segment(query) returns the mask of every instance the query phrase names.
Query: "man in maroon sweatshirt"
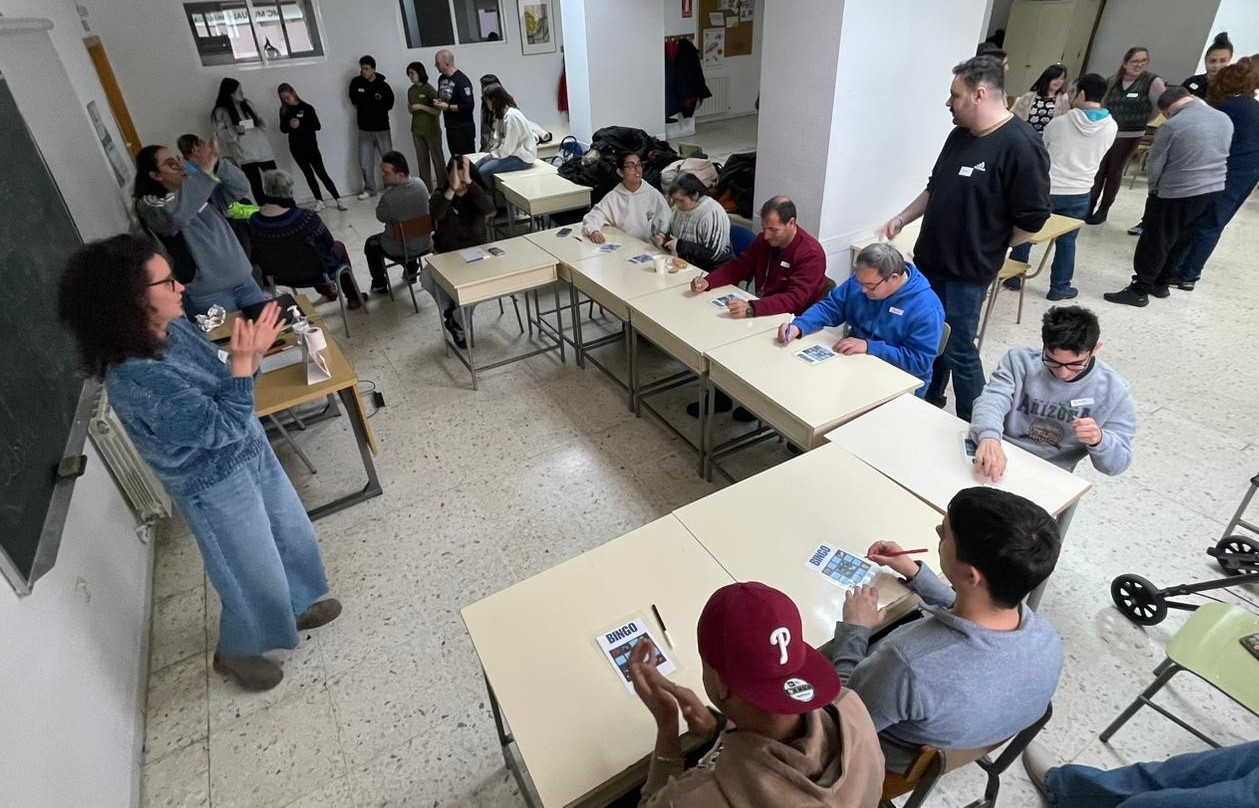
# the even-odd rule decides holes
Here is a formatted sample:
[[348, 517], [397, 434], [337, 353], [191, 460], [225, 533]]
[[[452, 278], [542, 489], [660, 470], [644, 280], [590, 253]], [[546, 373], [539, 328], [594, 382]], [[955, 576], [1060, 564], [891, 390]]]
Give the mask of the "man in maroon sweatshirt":
[[760, 298], [751, 302], [735, 298], [728, 305], [730, 316], [737, 318], [761, 316], [789, 313], [798, 316], [826, 295], [826, 256], [819, 242], [797, 225], [795, 204], [786, 196], [776, 196], [767, 201], [761, 208], [762, 231], [744, 253], [714, 270], [706, 277], [695, 278], [691, 286], [695, 292], [752, 280], [752, 291]]

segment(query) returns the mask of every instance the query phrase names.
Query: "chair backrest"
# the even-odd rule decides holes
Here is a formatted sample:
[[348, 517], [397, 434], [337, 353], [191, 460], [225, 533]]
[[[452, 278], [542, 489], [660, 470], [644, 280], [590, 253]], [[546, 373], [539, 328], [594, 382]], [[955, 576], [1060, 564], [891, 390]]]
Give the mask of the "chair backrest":
[[254, 239], [251, 259], [261, 270], [263, 275], [271, 277], [274, 284], [294, 288], [311, 287], [329, 282], [328, 269], [316, 248], [304, 241], [270, 241]]
[[949, 323], [944, 322], [941, 337], [936, 356], [939, 357], [944, 353], [951, 335], [951, 327]]
[[731, 243], [733, 255], [737, 257], [747, 250], [755, 239], [755, 233], [749, 229], [738, 225], [732, 224], [730, 230]]
[[397, 241], [404, 244], [409, 240], [423, 237], [434, 233], [434, 228], [431, 216], [426, 216], [400, 221], [395, 221], [391, 223], [392, 234]]

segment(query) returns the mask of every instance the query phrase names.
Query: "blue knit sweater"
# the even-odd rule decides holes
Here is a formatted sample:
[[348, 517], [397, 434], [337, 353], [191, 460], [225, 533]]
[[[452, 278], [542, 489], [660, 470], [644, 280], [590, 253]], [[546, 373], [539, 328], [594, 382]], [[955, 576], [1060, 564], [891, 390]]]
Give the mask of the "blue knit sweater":
[[129, 359], [108, 371], [105, 383], [110, 402], [142, 458], [150, 465], [171, 496], [177, 498], [194, 495], [226, 479], [246, 462], [270, 447], [254, 410], [254, 379], [232, 377], [229, 367], [219, 359], [215, 347], [189, 322], [181, 318], [170, 324], [162, 357], [151, 359]]
[[[854, 274], [792, 322], [804, 337], [825, 327], [834, 327], [846, 322], [850, 326], [851, 336], [867, 341], [867, 353], [898, 367], [929, 384], [934, 361], [942, 334], [944, 318], [942, 305], [927, 280], [913, 264], [906, 263], [907, 278], [903, 286], [894, 294], [884, 300], [871, 300], [864, 293]], [[925, 393], [925, 385], [915, 393], [920, 397]]]

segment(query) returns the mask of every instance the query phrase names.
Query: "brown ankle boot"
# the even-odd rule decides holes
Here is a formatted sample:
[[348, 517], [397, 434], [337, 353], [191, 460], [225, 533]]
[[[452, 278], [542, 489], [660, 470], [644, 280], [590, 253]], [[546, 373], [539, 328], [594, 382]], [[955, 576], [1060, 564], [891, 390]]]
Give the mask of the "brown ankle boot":
[[323, 626], [337, 618], [342, 610], [342, 606], [336, 598], [327, 598], [313, 604], [301, 615], [297, 618], [296, 625], [299, 632]]
[[242, 688], [252, 691], [263, 691], [271, 689], [278, 685], [283, 679], [283, 673], [280, 666], [262, 657], [235, 657], [225, 656], [216, 651], [213, 660], [213, 668], [217, 673], [233, 677]]

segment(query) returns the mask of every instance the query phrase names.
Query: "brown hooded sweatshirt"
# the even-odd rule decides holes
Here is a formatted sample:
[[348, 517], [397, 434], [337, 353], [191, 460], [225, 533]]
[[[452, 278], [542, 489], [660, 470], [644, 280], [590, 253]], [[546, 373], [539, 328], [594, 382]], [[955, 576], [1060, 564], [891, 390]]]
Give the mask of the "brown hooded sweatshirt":
[[682, 773], [679, 768], [653, 758], [647, 781], [643, 788], [640, 808], [777, 808], [876, 808], [880, 799], [884, 774], [884, 761], [876, 731], [864, 705], [854, 692], [844, 689], [834, 703], [839, 717], [838, 727], [826, 708], [805, 714], [805, 733], [787, 745], [756, 733], [728, 730], [718, 739], [716, 749], [698, 766]]

